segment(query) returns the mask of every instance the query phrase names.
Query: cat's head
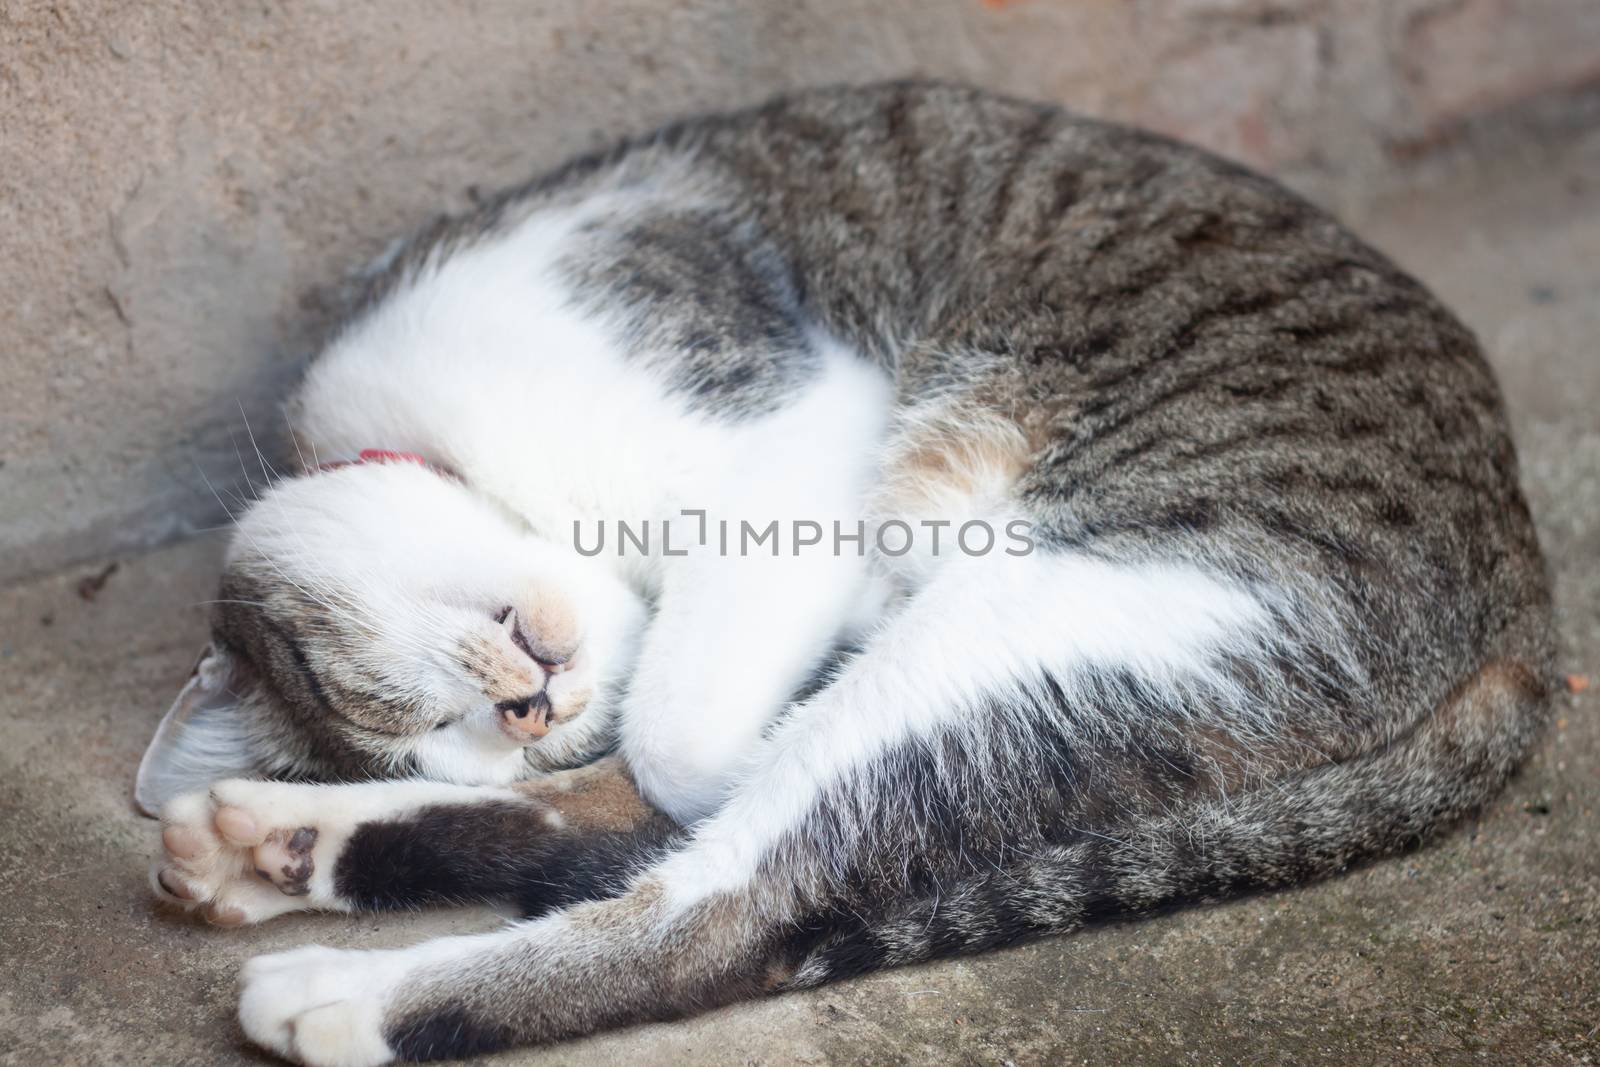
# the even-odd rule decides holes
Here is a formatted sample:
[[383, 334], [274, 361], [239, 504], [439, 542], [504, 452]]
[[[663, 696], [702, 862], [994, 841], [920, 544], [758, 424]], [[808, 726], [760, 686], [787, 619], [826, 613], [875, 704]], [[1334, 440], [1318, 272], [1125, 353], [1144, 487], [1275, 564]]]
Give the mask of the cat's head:
[[584, 755], [602, 737], [613, 691], [631, 659], [644, 607], [619, 579], [575, 551], [534, 536], [513, 516], [444, 472], [410, 462], [354, 464], [280, 481], [242, 516], [232, 539], [211, 620], [212, 635], [195, 672], [162, 722], [140, 768], [136, 796], [140, 808], [152, 814], [171, 797], [233, 774], [339, 780], [413, 775], [465, 783], [498, 783], [520, 776], [528, 765], [556, 766]]

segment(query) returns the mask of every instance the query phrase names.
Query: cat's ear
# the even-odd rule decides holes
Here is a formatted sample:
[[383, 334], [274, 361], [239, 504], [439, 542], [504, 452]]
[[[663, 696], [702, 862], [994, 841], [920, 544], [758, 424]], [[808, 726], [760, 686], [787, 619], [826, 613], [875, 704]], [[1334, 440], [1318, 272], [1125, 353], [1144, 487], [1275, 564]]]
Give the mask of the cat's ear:
[[156, 818], [167, 801], [180, 794], [208, 786], [213, 780], [250, 772], [252, 766], [246, 729], [238, 710], [240, 694], [248, 684], [244, 670], [233, 655], [209, 642], [205, 647], [189, 679], [161, 721], [140, 763], [135, 784], [134, 801], [142, 814]]

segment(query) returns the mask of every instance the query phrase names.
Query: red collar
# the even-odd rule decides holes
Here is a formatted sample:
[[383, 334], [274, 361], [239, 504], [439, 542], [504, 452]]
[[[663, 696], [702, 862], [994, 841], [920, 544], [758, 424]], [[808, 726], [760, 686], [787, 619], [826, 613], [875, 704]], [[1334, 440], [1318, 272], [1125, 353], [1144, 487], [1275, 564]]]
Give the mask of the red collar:
[[364, 449], [359, 452], [358, 459], [335, 461], [318, 465], [317, 471], [330, 471], [350, 466], [371, 463], [385, 464], [390, 463], [411, 463], [425, 467], [433, 467], [424, 457], [418, 453], [381, 449]]

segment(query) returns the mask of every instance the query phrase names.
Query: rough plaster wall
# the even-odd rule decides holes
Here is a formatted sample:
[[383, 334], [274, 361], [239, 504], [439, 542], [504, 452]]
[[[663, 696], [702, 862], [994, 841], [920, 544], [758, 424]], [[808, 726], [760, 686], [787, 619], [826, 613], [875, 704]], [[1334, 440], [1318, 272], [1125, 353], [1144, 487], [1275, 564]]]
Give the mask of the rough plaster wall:
[[1346, 202], [1396, 157], [1435, 143], [1469, 114], [1600, 77], [1600, 3], [1578, 0], [769, 0], [752, 2], [325, 0], [267, 4], [198, 0], [0, 1], [0, 583], [96, 556], [148, 546], [220, 521], [219, 502], [258, 477], [245, 419], [271, 454], [282, 437], [276, 405], [350, 268], [438, 210], [467, 206], [475, 190], [512, 182], [574, 153], [689, 111], [748, 104], [786, 87], [914, 74], [958, 78], [1164, 129], [1282, 173], [1331, 202]]

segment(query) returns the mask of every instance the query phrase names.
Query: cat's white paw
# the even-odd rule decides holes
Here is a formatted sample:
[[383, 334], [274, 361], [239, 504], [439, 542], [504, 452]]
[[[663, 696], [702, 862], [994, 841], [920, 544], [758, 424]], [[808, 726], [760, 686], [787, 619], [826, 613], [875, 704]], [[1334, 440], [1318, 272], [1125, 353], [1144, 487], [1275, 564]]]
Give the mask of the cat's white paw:
[[310, 946], [253, 958], [243, 968], [239, 1020], [249, 1039], [277, 1054], [308, 1067], [370, 1067], [391, 1062], [395, 1056], [382, 1035], [383, 1015], [388, 995], [414, 966], [406, 951], [351, 951]]
[[210, 790], [177, 797], [163, 809], [162, 854], [152, 869], [152, 886], [158, 897], [226, 926], [253, 923], [292, 911], [341, 907], [333, 885], [334, 864], [355, 823], [335, 804], [329, 803], [338, 787], [234, 779], [215, 783]]

